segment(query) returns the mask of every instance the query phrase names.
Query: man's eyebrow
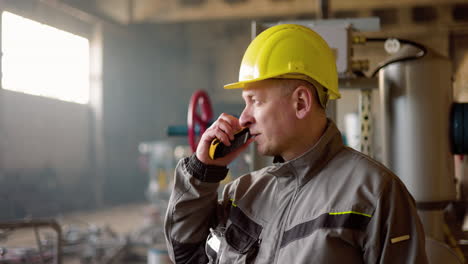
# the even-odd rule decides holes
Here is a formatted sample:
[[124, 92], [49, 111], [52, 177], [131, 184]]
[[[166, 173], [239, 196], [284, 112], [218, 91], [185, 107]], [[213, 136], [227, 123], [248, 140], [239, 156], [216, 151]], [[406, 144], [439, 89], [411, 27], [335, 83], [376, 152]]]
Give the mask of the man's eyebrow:
[[242, 94], [242, 97], [245, 99], [250, 99], [254, 96], [253, 95], [252, 93], [246, 93]]

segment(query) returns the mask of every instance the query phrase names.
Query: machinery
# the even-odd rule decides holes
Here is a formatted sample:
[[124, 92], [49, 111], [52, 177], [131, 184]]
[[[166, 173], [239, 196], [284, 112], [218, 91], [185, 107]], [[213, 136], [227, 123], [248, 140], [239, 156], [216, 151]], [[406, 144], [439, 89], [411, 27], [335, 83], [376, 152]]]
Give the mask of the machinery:
[[[467, 154], [468, 110], [465, 104], [454, 104], [452, 96], [452, 74], [450, 61], [420, 44], [407, 40], [391, 39], [367, 39], [359, 35], [359, 31], [378, 30], [379, 22], [371, 18], [366, 19], [303, 21], [286, 21], [278, 23], [294, 23], [310, 27], [321, 35], [337, 53], [337, 68], [340, 79], [340, 89], [352, 88], [361, 90], [359, 106], [361, 135], [361, 153], [372, 154], [371, 139], [374, 127], [371, 117], [371, 89], [377, 89], [380, 94], [380, 122], [374, 126], [381, 126], [382, 133], [375, 138], [380, 138], [381, 152], [381, 162], [397, 174], [405, 184], [417, 203], [418, 212], [425, 228], [427, 253], [430, 263], [465, 263], [464, 255], [457, 245], [444, 218], [445, 208], [456, 199], [453, 154]], [[370, 77], [362, 73], [369, 69], [369, 60], [353, 60], [353, 45], [365, 45], [367, 41], [381, 42], [390, 56], [373, 70]], [[269, 164], [270, 160], [254, 154], [252, 169], [257, 169]], [[252, 39], [264, 29], [277, 24], [262, 24], [252, 23]], [[326, 111], [330, 118], [336, 119], [336, 110], [333, 105]]]
[[[324, 38], [335, 53], [341, 89], [356, 89], [360, 91], [359, 107], [360, 111], [359, 124], [355, 127], [360, 127], [360, 151], [374, 157], [396, 173], [405, 184], [417, 203], [417, 208], [425, 229], [427, 251], [430, 263], [464, 263], [465, 259], [453, 236], [445, 219], [446, 208], [456, 200], [454, 169], [454, 154], [468, 154], [468, 104], [454, 104], [452, 96], [452, 73], [450, 61], [433, 51], [418, 43], [407, 40], [391, 38], [365, 38], [361, 32], [381, 30], [378, 18], [361, 19], [316, 20], [312, 21], [282, 21], [278, 23], [292, 23], [310, 27]], [[169, 127], [168, 135], [188, 135], [192, 146], [192, 151], [196, 149], [195, 135], [199, 132], [203, 132], [209, 124], [212, 114], [208, 98], [205, 93], [197, 91], [192, 98], [189, 109], [188, 127]], [[353, 58], [353, 45], [365, 45], [369, 42], [379, 42], [389, 55], [387, 59], [378, 64], [368, 77], [363, 73], [369, 70], [369, 60]], [[256, 170], [271, 164], [271, 159], [257, 154], [255, 147], [251, 146], [248, 161], [249, 170]], [[380, 94], [379, 109], [381, 114], [376, 124], [371, 123], [372, 106], [371, 102], [372, 90]], [[252, 39], [262, 31], [276, 24], [263, 24], [252, 22]], [[331, 101], [327, 110], [328, 116], [333, 119], [337, 118], [336, 101]], [[379, 134], [373, 135], [377, 131], [373, 127], [380, 127]], [[380, 147], [379, 151], [373, 148], [374, 143]], [[379, 142], [372, 142], [372, 138], [377, 138]]]
[[[0, 222], [0, 231], [0, 241], [4, 240], [8, 237], [8, 233], [18, 229], [33, 228], [36, 237], [37, 249], [33, 248], [14, 248], [0, 247], [0, 263], [28, 263], [32, 264], [39, 263], [43, 264], [50, 263], [58, 264], [62, 263], [62, 230], [60, 225], [54, 220], [20, 220], [18, 221]], [[56, 233], [54, 238], [54, 242], [52, 246], [47, 246], [43, 245], [40, 239], [38, 228], [42, 227], [52, 228]]]
[[[427, 240], [427, 252], [429, 260], [433, 263], [464, 263], [463, 256], [456, 247], [454, 252], [443, 243], [450, 234], [444, 219], [444, 210], [450, 203], [456, 199], [453, 163], [453, 155], [457, 148], [463, 147], [463, 143], [452, 146], [456, 135], [463, 138], [465, 133], [457, 120], [452, 118], [452, 108], [457, 107], [452, 100], [451, 77], [451, 64], [449, 60], [429, 51], [424, 58], [416, 60], [392, 63], [384, 67], [379, 74], [379, 83], [383, 133], [383, 163], [394, 171], [403, 181], [417, 202], [418, 210], [426, 232]], [[395, 56], [410, 56], [414, 51], [411, 47], [407, 47], [398, 52]]]
[[[426, 246], [430, 263], [464, 263], [465, 259], [453, 236], [445, 219], [445, 210], [456, 198], [453, 154], [468, 154], [468, 104], [453, 104], [452, 91], [452, 73], [450, 61], [418, 43], [407, 40], [391, 38], [364, 38], [360, 32], [367, 31], [378, 31], [380, 27], [378, 18], [323, 20], [309, 21], [282, 21], [278, 23], [292, 23], [310, 27], [324, 38], [335, 52], [340, 83], [340, 89], [360, 89], [360, 151], [375, 157], [399, 176], [417, 202], [418, 211], [424, 226], [427, 239]], [[364, 45], [369, 42], [380, 42], [389, 56], [366, 76], [363, 72], [369, 71], [369, 60], [365, 59], [357, 60], [353, 58], [353, 45]], [[195, 129], [194, 122], [199, 124], [200, 130], [204, 130], [210, 124], [207, 118], [213, 114], [205, 105], [209, 100], [197, 93], [199, 99], [190, 103], [189, 118], [189, 135], [192, 143]], [[270, 164], [272, 159], [258, 155], [252, 145], [250, 152], [249, 164], [250, 170], [259, 169]], [[379, 108], [381, 115], [377, 124], [372, 124], [371, 101], [372, 89], [380, 94]], [[263, 30], [276, 24], [260, 24], [252, 22], [252, 39]], [[381, 133], [373, 137], [379, 139], [380, 153], [375, 155], [371, 138], [376, 131], [373, 127], [380, 127]], [[336, 119], [336, 103], [332, 101], [326, 112], [330, 118]], [[201, 108], [199, 115], [193, 108], [196, 101]], [[176, 134], [175, 127], [171, 127], [168, 134]]]
[[[127, 237], [119, 235], [107, 226], [100, 227], [95, 225], [89, 224], [85, 227], [75, 225], [65, 225], [54, 219], [21, 219], [0, 223], [0, 241], [2, 245], [0, 248], [0, 264], [7, 264], [19, 263], [30, 264], [42, 264], [81, 263], [91, 264], [104, 263], [125, 263], [129, 259], [134, 259], [138, 257], [131, 254], [131, 249], [144, 244], [142, 239], [143, 235], [138, 233], [132, 234]], [[11, 237], [14, 237], [14, 232], [20, 229], [34, 229], [35, 246], [23, 246], [19, 247], [14, 244], [19, 242], [8, 243]], [[25, 243], [28, 241], [23, 238], [20, 242]]]

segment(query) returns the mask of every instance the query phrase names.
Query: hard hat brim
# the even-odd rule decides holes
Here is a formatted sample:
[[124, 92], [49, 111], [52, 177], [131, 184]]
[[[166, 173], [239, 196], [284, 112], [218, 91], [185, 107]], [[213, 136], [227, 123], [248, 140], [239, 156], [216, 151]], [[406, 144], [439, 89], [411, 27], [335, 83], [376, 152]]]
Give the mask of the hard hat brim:
[[265, 80], [277, 77], [280, 74], [273, 74], [271, 75], [263, 76], [259, 78], [248, 80], [241, 81], [224, 85], [224, 89], [241, 89], [245, 88], [247, 84], [249, 84]]
[[224, 89], [244, 89], [247, 84], [256, 82], [264, 80], [269, 78], [259, 78], [257, 79], [237, 82], [224, 85]]
[[242, 82], [235, 82], [237, 83], [232, 83], [224, 85], [224, 89], [235, 89], [244, 88], [245, 86], [246, 85]]

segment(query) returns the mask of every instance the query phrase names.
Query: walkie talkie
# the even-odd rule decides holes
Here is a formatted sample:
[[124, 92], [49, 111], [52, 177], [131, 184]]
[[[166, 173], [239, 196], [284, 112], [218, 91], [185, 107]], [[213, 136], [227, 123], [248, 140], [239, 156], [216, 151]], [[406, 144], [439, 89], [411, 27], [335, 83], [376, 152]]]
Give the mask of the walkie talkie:
[[234, 140], [231, 141], [231, 146], [227, 146], [223, 144], [220, 140], [216, 138], [212, 141], [210, 146], [209, 153], [210, 158], [214, 160], [215, 159], [226, 156], [228, 154], [242, 145], [247, 142], [247, 141], [251, 136], [248, 128], [244, 128], [244, 129], [238, 132], [234, 135]]

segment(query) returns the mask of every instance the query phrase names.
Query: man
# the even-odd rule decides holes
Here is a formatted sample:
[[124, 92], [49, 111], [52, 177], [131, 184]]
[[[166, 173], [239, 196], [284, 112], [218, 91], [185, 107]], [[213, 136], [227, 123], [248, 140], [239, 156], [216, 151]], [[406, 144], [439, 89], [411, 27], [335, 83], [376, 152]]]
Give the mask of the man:
[[[336, 68], [333, 54], [323, 39], [310, 29], [297, 25], [278, 25], [265, 30], [249, 45], [242, 62], [238, 83], [226, 85], [225, 88], [243, 88], [242, 95], [246, 105], [239, 119], [223, 113], [202, 136], [195, 154], [179, 162], [175, 174], [175, 185], [169, 204], [165, 228], [167, 242], [171, 258], [175, 263], [325, 263], [329, 264], [342, 263], [427, 263], [423, 229], [417, 215], [414, 201], [401, 181], [390, 171], [372, 159], [343, 145], [340, 133], [332, 121], [326, 118], [325, 109], [328, 99], [339, 99]], [[276, 164], [243, 176], [226, 186], [221, 201], [217, 201], [217, 188], [227, 172], [226, 166], [254, 141], [260, 154], [276, 157]], [[235, 133], [245, 127], [249, 128], [252, 138], [236, 151], [214, 161], [208, 155], [211, 141], [216, 138], [228, 146]]]

